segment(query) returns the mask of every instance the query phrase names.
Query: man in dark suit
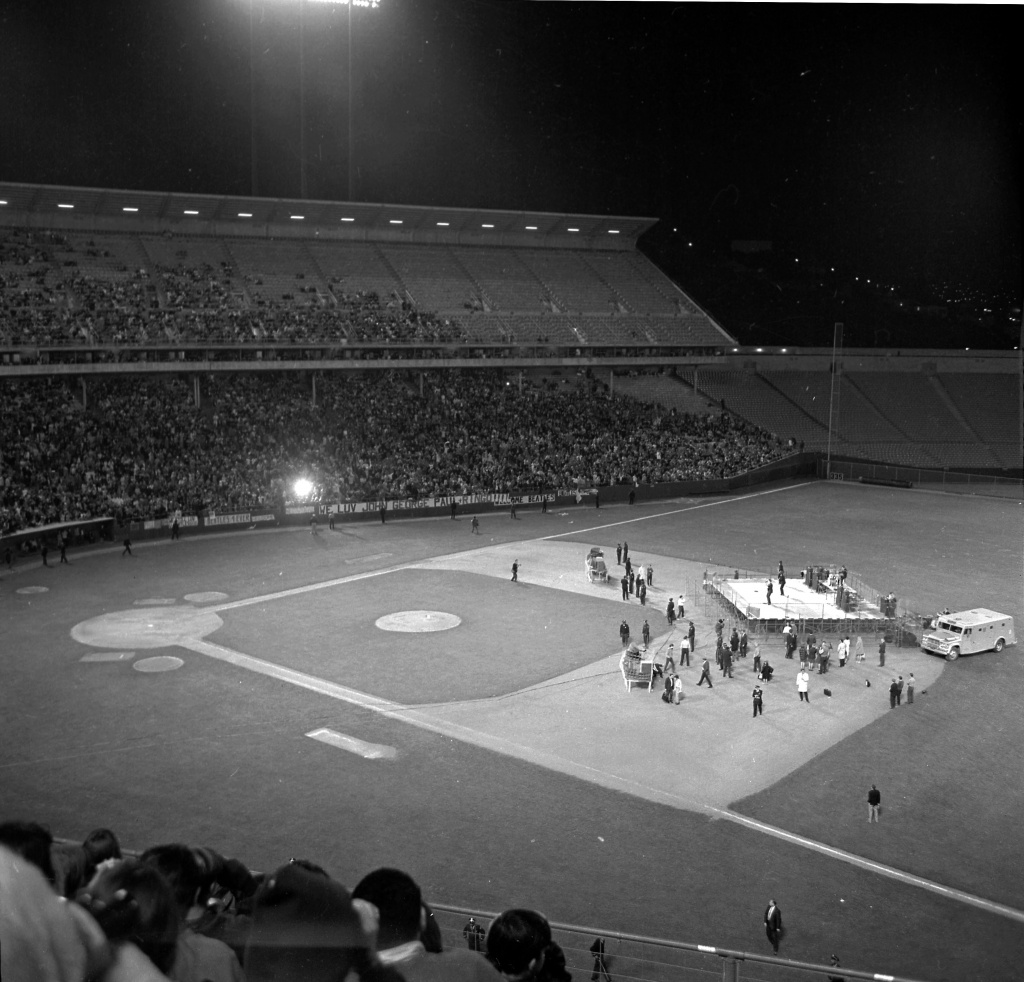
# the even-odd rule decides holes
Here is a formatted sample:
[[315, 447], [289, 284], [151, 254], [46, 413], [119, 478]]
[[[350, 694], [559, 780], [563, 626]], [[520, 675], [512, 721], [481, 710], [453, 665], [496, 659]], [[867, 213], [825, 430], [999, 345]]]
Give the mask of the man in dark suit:
[[781, 911], [773, 898], [766, 909], [764, 916], [766, 935], [773, 948], [774, 952], [777, 954], [779, 950], [779, 942], [782, 925]]
[[869, 814], [869, 823], [873, 821], [877, 823], [878, 819], [881, 796], [875, 785], [874, 784], [868, 794]]

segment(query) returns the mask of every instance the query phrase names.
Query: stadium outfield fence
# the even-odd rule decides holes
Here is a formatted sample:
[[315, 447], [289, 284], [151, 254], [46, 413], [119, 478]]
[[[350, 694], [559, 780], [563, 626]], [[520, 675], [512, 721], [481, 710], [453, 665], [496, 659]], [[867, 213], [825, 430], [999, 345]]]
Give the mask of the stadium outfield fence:
[[1024, 478], [1012, 475], [954, 471], [945, 469], [889, 464], [856, 459], [838, 459], [834, 457], [828, 463], [822, 454], [817, 475], [836, 481], [891, 484], [897, 486], [907, 485], [937, 487], [945, 491], [1006, 497], [1024, 496]]

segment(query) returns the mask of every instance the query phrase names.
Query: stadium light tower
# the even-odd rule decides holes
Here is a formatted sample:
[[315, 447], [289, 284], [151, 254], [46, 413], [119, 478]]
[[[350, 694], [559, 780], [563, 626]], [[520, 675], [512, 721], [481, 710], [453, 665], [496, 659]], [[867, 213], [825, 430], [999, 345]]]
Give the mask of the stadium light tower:
[[[382, 0], [291, 0], [299, 7], [299, 20], [300, 148], [300, 197], [308, 198], [306, 133], [307, 127], [305, 107], [305, 65], [304, 61], [305, 9], [308, 4], [342, 6], [347, 7], [347, 73], [348, 77], [347, 96], [347, 117], [348, 129], [347, 152], [347, 183], [349, 200], [353, 199], [353, 142], [352, 55], [352, 7], [376, 9], [381, 6]], [[258, 196], [258, 177], [256, 139], [254, 21], [254, 10], [255, 0], [249, 0], [250, 86], [251, 170], [251, 192], [253, 196]]]

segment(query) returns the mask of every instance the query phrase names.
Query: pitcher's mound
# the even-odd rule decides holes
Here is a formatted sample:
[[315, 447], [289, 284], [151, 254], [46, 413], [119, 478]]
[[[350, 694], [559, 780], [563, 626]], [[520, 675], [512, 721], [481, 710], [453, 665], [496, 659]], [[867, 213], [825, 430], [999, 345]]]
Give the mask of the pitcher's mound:
[[387, 631], [415, 633], [440, 631], [452, 629], [461, 623], [461, 618], [454, 614], [438, 611], [413, 610], [398, 612], [380, 617], [375, 623], [378, 628]]

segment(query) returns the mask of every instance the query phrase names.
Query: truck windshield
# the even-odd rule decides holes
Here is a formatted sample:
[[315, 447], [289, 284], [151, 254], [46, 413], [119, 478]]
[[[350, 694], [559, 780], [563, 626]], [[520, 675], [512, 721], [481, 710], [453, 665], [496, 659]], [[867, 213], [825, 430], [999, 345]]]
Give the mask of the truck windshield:
[[952, 633], [961, 634], [963, 630], [961, 626], [942, 621], [939, 625], [940, 629], [948, 631]]

